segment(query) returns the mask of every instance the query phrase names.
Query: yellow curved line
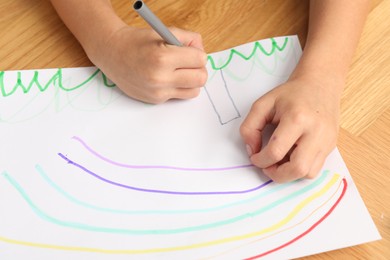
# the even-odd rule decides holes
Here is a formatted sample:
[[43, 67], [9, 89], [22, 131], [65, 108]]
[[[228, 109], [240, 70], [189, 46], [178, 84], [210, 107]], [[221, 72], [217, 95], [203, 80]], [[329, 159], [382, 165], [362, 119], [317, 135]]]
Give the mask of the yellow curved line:
[[340, 189], [342, 182], [343, 181], [340, 181], [338, 186], [334, 193], [324, 202], [319, 206], [313, 210], [310, 214], [305, 217], [300, 221], [293, 225], [284, 229], [263, 237], [241, 245], [223, 252], [218, 253], [218, 254], [207, 257], [206, 258], [202, 258], [203, 260], [207, 260], [227, 254], [249, 245], [274, 236], [281, 233], [289, 230], [302, 224], [306, 221], [318, 211], [326, 205], [330, 200], [334, 198], [337, 193]]
[[4, 237], [0, 237], [0, 241], [12, 244], [34, 247], [70, 251], [75, 251], [99, 253], [114, 254], [140, 254], [155, 253], [168, 252], [200, 248], [231, 242], [237, 241], [261, 235], [277, 229], [290, 221], [307, 205], [312, 201], [326, 193], [341, 175], [335, 174], [327, 184], [322, 189], [300, 202], [284, 219], [273, 225], [267, 228], [254, 232], [242, 235], [236, 236], [189, 245], [180, 246], [163, 248], [137, 249], [105, 249], [85, 247], [69, 246], [64, 246], [47, 244], [31, 242], [16, 240]]

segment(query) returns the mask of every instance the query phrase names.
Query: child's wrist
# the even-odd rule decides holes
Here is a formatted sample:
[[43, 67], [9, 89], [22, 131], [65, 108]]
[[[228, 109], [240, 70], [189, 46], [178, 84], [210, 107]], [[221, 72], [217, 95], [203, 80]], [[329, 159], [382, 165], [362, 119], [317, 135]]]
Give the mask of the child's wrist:
[[96, 59], [100, 57], [105, 51], [107, 45], [107, 41], [118, 31], [122, 28], [127, 27], [127, 24], [120, 19], [111, 9], [107, 9], [110, 11], [104, 12], [103, 11], [98, 14], [94, 15], [87, 25], [83, 26], [83, 31], [79, 32], [77, 36], [79, 36], [78, 38], [89, 59], [94, 63]]
[[323, 71], [315, 69], [297, 67], [291, 75], [289, 80], [292, 80], [302, 82], [303, 85], [310, 88], [316, 88], [315, 92], [316, 91], [324, 91], [332, 94], [331, 95], [340, 100], [345, 84], [345, 76], [340, 73], [336, 73], [332, 74], [327, 71]]

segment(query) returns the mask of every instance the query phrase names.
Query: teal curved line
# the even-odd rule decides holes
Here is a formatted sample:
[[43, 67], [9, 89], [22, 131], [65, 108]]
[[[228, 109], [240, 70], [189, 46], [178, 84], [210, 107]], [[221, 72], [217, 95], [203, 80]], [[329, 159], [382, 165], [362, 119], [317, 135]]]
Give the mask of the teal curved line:
[[44, 220], [52, 223], [58, 225], [77, 229], [95, 232], [100, 232], [117, 234], [128, 235], [157, 235], [176, 234], [197, 231], [213, 228], [230, 224], [249, 218], [252, 218], [270, 210], [292, 199], [301, 195], [306, 192], [315, 188], [324, 180], [327, 174], [322, 174], [318, 179], [300, 190], [294, 192], [287, 196], [269, 204], [255, 211], [247, 213], [231, 218], [225, 220], [202, 225], [185, 227], [184, 228], [168, 229], [148, 229], [144, 230], [130, 229], [122, 229], [105, 227], [93, 226], [77, 222], [71, 222], [60, 220], [50, 216], [39, 209], [33, 202], [27, 194], [17, 182], [7, 173], [2, 173], [3, 177], [14, 187], [28, 204], [35, 214]]
[[215, 207], [205, 208], [200, 209], [182, 210], [123, 210], [107, 208], [102, 207], [98, 206], [88, 203], [82, 201], [76, 198], [65, 191], [58, 185], [52, 180], [47, 175], [40, 165], [36, 165], [36, 170], [45, 181], [55, 190], [68, 200], [78, 205], [91, 209], [99, 211], [121, 214], [182, 214], [205, 213], [216, 211], [232, 207], [241, 205], [255, 201], [267, 196], [271, 194], [282, 190], [289, 187], [297, 182], [291, 182], [283, 184], [280, 184], [270, 190], [264, 191], [261, 193], [248, 199], [240, 200]]

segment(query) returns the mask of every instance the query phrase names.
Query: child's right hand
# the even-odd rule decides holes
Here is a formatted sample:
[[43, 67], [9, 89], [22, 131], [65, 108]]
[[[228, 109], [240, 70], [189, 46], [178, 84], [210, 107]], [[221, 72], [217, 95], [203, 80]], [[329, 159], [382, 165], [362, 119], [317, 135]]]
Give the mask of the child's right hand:
[[197, 96], [207, 79], [207, 71], [205, 67], [207, 62], [207, 56], [203, 49], [202, 39], [199, 34], [174, 28], [170, 28], [172, 32], [185, 47], [179, 47], [167, 44], [162, 39], [156, 32], [151, 29], [139, 29], [126, 26], [117, 31], [101, 45], [102, 47], [89, 56], [93, 63], [102, 70], [105, 75], [113, 81], [124, 93], [133, 98], [148, 103], [161, 103], [171, 99], [189, 99]]

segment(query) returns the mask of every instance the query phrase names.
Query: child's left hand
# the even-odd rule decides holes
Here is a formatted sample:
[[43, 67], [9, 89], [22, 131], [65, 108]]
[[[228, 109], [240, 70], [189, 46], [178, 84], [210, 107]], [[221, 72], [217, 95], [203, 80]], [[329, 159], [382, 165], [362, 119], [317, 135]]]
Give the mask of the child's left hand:
[[[305, 177], [312, 178], [318, 174], [328, 154], [335, 148], [337, 139], [339, 118], [340, 90], [344, 82], [340, 80], [331, 79], [324, 74], [317, 77], [296, 77], [279, 86], [258, 99], [253, 105], [249, 113], [241, 126], [240, 131], [247, 147], [251, 162], [256, 166], [262, 169], [265, 174], [276, 182], [286, 182]], [[273, 124], [277, 126], [266, 146], [261, 149], [263, 130], [267, 124]]]

